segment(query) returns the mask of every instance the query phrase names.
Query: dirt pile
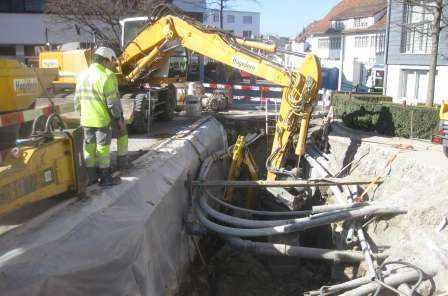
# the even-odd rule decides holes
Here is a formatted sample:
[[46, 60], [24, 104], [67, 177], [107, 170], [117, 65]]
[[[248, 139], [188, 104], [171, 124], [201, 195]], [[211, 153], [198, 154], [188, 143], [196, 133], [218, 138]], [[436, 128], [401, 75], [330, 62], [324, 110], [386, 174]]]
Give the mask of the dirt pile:
[[[369, 228], [369, 234], [376, 243], [376, 247], [384, 249], [391, 255], [389, 260], [403, 260], [417, 265], [424, 269], [437, 269], [438, 273], [435, 279], [437, 290], [446, 292], [448, 288], [448, 227], [440, 229], [441, 224], [448, 215], [448, 161], [441, 152], [441, 147], [419, 141], [413, 141], [394, 138], [384, 138], [369, 134], [347, 129], [335, 123], [330, 138], [331, 162], [335, 172], [348, 165], [352, 176], [372, 177], [379, 176], [385, 176], [385, 182], [376, 190], [369, 193], [370, 200], [391, 204], [407, 210], [408, 214], [398, 216], [390, 220], [371, 224]], [[394, 159], [389, 169], [387, 162]]]

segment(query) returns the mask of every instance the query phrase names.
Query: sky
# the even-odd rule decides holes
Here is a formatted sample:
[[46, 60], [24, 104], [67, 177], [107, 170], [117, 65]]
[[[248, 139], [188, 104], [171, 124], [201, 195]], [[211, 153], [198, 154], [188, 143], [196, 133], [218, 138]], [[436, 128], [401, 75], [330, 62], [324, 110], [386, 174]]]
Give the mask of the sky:
[[293, 37], [312, 21], [320, 19], [328, 13], [333, 6], [337, 4], [341, 0], [257, 0], [259, 4], [253, 3], [256, 1], [250, 0], [234, 0], [229, 2], [229, 9], [255, 11], [261, 13], [261, 34], [273, 34], [288, 37]]

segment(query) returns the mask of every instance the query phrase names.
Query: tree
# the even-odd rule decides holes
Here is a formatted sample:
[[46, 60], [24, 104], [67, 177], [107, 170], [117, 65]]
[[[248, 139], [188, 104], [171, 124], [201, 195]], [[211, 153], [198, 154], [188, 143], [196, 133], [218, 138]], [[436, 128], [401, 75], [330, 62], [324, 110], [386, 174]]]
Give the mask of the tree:
[[99, 43], [109, 46], [117, 50], [120, 48], [121, 29], [119, 21], [124, 17], [139, 15], [147, 15], [151, 16], [154, 12], [153, 10], [157, 5], [168, 1], [152, 0], [56, 0], [46, 0], [45, 12], [55, 16], [55, 21], [71, 24], [79, 31], [82, 30], [92, 34]]
[[[447, 7], [448, 9], [448, 2], [444, 0], [392, 0], [404, 6], [404, 9], [411, 9], [412, 13], [421, 15], [421, 21], [415, 22], [408, 22], [405, 20], [399, 25], [405, 30], [416, 32], [422, 36], [426, 35], [426, 36], [430, 37], [431, 50], [430, 55], [430, 62], [428, 76], [428, 80], [426, 100], [426, 106], [430, 107], [434, 105], [435, 84], [437, 69], [439, 50], [440, 36], [441, 32], [445, 29], [448, 23], [448, 16], [444, 12]], [[418, 10], [412, 9], [410, 8], [421, 8]], [[428, 18], [424, 16], [431, 16]]]
[[[232, 2], [236, 2], [236, 0], [209, 0], [206, 4], [212, 7], [216, 7], [219, 11], [220, 19], [220, 29], [224, 29], [224, 23], [223, 18], [224, 10], [227, 8], [229, 8], [229, 4]], [[246, 0], [254, 3], [259, 4], [259, 1], [257, 0]]]

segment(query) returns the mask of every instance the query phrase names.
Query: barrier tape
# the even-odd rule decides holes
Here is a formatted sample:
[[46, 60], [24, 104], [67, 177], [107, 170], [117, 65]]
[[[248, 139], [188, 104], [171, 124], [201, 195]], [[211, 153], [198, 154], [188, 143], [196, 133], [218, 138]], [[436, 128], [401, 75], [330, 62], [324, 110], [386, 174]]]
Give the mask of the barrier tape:
[[264, 86], [248, 85], [241, 85], [223, 84], [209, 83], [205, 83], [202, 85], [206, 88], [217, 89], [225, 89], [244, 90], [249, 91], [278, 92], [282, 92], [283, 88], [281, 87]]
[[[37, 107], [33, 109], [23, 111], [13, 112], [8, 113], [0, 115], [0, 127], [5, 127], [32, 121], [38, 117], [42, 115], [48, 116], [53, 113], [52, 106], [48, 105], [43, 107]], [[54, 112], [60, 114], [68, 113], [74, 111], [74, 105], [71, 101], [70, 103], [64, 103], [59, 105], [55, 105], [55, 109]]]

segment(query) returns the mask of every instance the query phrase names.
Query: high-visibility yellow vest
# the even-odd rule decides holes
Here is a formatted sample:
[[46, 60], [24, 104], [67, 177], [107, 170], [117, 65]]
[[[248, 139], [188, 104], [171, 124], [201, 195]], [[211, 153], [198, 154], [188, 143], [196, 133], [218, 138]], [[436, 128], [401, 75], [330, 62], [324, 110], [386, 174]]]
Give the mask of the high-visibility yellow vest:
[[75, 103], [81, 115], [80, 122], [81, 126], [92, 127], [107, 127], [110, 125], [111, 117], [108, 108], [108, 101], [111, 102], [119, 99], [118, 86], [117, 80], [114, 73], [100, 64], [94, 63], [85, 71], [80, 74], [77, 79], [75, 95]]

